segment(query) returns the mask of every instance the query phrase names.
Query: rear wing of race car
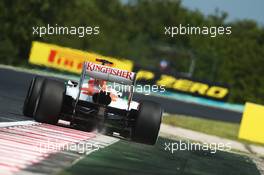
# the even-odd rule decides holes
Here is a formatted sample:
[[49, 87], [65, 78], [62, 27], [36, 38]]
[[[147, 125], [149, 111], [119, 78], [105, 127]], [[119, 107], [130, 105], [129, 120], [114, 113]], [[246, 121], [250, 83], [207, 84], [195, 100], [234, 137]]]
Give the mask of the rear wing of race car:
[[125, 85], [129, 85], [129, 89], [128, 106], [128, 111], [129, 109], [131, 100], [132, 100], [134, 89], [133, 89], [135, 85], [136, 73], [125, 70], [114, 68], [104, 65], [97, 64], [92, 62], [84, 62], [83, 65], [82, 71], [79, 82], [79, 90], [76, 101], [75, 102], [75, 108], [77, 104], [80, 96], [82, 86], [85, 79], [87, 75], [93, 78], [121, 84]]
[[123, 70], [103, 65], [98, 64], [91, 62], [85, 62], [84, 65], [84, 69], [89, 76], [94, 78], [97, 79], [104, 80], [112, 82], [114, 82], [126, 85], [133, 85], [135, 80], [136, 74], [137, 73], [126, 71], [128, 70]]

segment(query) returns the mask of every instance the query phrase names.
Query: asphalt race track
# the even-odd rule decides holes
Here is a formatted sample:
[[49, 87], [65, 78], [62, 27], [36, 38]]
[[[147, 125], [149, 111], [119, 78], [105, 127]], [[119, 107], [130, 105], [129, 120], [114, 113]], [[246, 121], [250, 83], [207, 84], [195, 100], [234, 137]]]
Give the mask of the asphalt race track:
[[15, 121], [28, 120], [28, 118], [23, 116], [22, 113], [22, 109], [24, 98], [27, 92], [28, 84], [33, 76], [33, 75], [9, 70], [7, 69], [0, 69], [0, 118], [0, 122], [10, 122]]
[[0, 69], [0, 137], [0, 174], [10, 175], [11, 174], [32, 174], [36, 173], [47, 174], [53, 174], [70, 165], [84, 154], [88, 154], [90, 150], [84, 153], [79, 152], [83, 150], [64, 150], [64, 145], [72, 145], [72, 147], [76, 147], [79, 145], [94, 145], [95, 142], [98, 148], [103, 148], [118, 141], [119, 139], [98, 134], [81, 131], [67, 127], [67, 125], [61, 127], [47, 124], [42, 124], [34, 121], [30, 118], [23, 116], [22, 111], [23, 104], [27, 89], [31, 79], [34, 75], [15, 71], [8, 69]]
[[[206, 152], [178, 151], [175, 155], [164, 151], [164, 143], [173, 141], [161, 138], [155, 147], [122, 141], [115, 138], [93, 133], [84, 132], [70, 128], [38, 123], [22, 115], [22, 108], [24, 99], [33, 74], [16, 71], [9, 69], [0, 69], [0, 156], [0, 174], [10, 175], [13, 174], [55, 174], [63, 170], [62, 175], [86, 174], [88, 169], [91, 174], [124, 174], [130, 172], [137, 172], [137, 174], [154, 174], [158, 172], [161, 174], [231, 174], [259, 174], [255, 165], [249, 158], [231, 153], [220, 152], [215, 155], [208, 156]], [[149, 99], [154, 100], [160, 103], [164, 106], [166, 112], [175, 113], [187, 113], [194, 110], [202, 114], [207, 111], [207, 115], [212, 115], [213, 119], [223, 119], [230, 120], [238, 122], [239, 117], [231, 116], [227, 117], [228, 111], [224, 111], [219, 115], [215, 115], [219, 112], [215, 109], [210, 109], [192, 104], [188, 104], [178, 101], [170, 100], [160, 97], [153, 97], [136, 94], [135, 98], [139, 100], [144, 99]], [[47, 143], [54, 144], [62, 143], [67, 145], [72, 144], [79, 144], [83, 142], [91, 144], [96, 143], [101, 151], [87, 152], [92, 154], [73, 166], [71, 165], [83, 155], [78, 150], [72, 151], [63, 150], [55, 151], [47, 147]], [[44, 152], [40, 152], [35, 148], [40, 148], [40, 143], [44, 148]], [[236, 162], [235, 166], [232, 162]], [[218, 116], [222, 118], [215, 118]]]
[[164, 109], [165, 112], [173, 114], [180, 114], [189, 116], [193, 116], [197, 117], [210, 119], [229, 122], [240, 123], [242, 117], [242, 113], [234, 111], [217, 108], [208, 106], [200, 105], [198, 104], [185, 102], [172, 99], [165, 98], [157, 96], [148, 96], [141, 94], [135, 94], [135, 99], [138, 100], [143, 99], [155, 101], [161, 104]]
[[[0, 71], [0, 116], [0, 121], [10, 121], [27, 120], [27, 118], [22, 115], [22, 111], [23, 101], [27, 91], [29, 84], [31, 80], [34, 76], [34, 74], [27, 73], [16, 71], [9, 69], [1, 68]], [[155, 101], [159, 103], [163, 106], [165, 112], [175, 114], [181, 114], [210, 119], [225, 121], [240, 123], [242, 114], [238, 112], [227, 110], [206, 106], [190, 103], [180, 101], [161, 97], [155, 96], [148, 96], [141, 94], [135, 94], [134, 97], [135, 100], [151, 100]]]

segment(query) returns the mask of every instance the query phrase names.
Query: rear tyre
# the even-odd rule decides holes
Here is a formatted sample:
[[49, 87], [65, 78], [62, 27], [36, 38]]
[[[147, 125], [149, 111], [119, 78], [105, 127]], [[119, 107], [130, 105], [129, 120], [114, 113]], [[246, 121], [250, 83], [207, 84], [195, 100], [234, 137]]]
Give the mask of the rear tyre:
[[158, 103], [156, 103], [149, 101], [142, 101], [144, 102], [140, 103], [139, 109], [137, 115], [134, 130], [132, 136], [132, 140], [142, 143], [151, 145], [155, 144], [157, 139], [160, 127], [162, 117], [162, 113], [163, 111], [161, 107]]
[[42, 86], [45, 78], [43, 77], [37, 76], [32, 79], [26, 96], [23, 107], [23, 113], [24, 115], [29, 117], [33, 117], [33, 113], [36, 106], [36, 102], [40, 92]]
[[42, 88], [38, 98], [37, 105], [37, 106], [34, 112], [34, 116], [35, 120], [39, 122], [53, 124], [57, 124], [57, 123], [59, 119], [59, 115], [61, 111], [63, 103], [63, 100], [65, 92], [65, 86], [63, 82], [61, 82], [54, 80], [47, 79], [45, 80], [44, 80]]

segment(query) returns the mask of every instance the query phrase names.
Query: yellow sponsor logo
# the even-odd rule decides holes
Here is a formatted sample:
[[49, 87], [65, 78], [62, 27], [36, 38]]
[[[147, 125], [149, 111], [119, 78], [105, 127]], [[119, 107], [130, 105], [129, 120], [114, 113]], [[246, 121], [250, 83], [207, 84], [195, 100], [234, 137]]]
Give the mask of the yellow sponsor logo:
[[131, 71], [133, 67], [133, 62], [129, 60], [121, 59], [110, 57], [103, 56], [95, 53], [89, 52], [80, 51], [80, 50], [63, 47], [57, 46], [58, 45], [49, 44], [38, 42], [33, 42], [30, 54], [29, 62], [33, 64], [49, 67], [57, 69], [71, 72], [76, 73], [80, 73], [82, 68], [82, 65], [84, 61], [96, 62], [96, 58], [98, 58], [105, 59], [114, 63], [113, 67], [114, 67], [125, 70]]
[[240, 139], [243, 139], [255, 142], [264, 143], [264, 106], [247, 102], [243, 113], [243, 117], [240, 125], [239, 136]]
[[139, 79], [143, 79], [150, 80], [154, 78], [155, 76], [155, 74], [153, 72], [141, 70], [142, 71], [137, 72], [137, 76], [136, 79], [138, 80]]
[[[192, 80], [181, 78], [175, 78], [174, 76], [166, 75], [161, 75], [161, 76], [156, 82], [156, 84], [160, 86], [164, 86], [167, 88], [173, 89], [175, 90], [193, 94], [198, 94], [202, 96], [213, 97], [211, 98], [221, 99], [225, 98], [229, 92], [228, 88], [223, 87], [219, 86], [211, 86], [205, 83], [197, 82]], [[137, 74], [137, 80], [152, 80], [156, 77], [154, 73], [150, 71], [140, 70]]]

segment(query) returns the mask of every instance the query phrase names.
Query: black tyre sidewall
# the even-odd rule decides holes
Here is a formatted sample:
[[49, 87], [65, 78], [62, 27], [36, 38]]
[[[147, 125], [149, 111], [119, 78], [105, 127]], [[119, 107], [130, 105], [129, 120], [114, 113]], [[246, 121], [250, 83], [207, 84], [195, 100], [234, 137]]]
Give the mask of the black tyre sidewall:
[[36, 106], [36, 102], [40, 92], [45, 78], [37, 76], [32, 79], [28, 90], [27, 95], [25, 99], [23, 109], [23, 113], [24, 115], [29, 117], [33, 117], [33, 113]]
[[140, 104], [139, 109], [137, 113], [136, 119], [135, 126], [133, 133], [132, 139], [137, 142], [148, 144], [152, 145], [155, 144], [158, 136], [159, 131], [162, 118], [162, 114], [163, 110], [159, 104], [151, 101], [142, 101]]
[[63, 99], [65, 94], [65, 87], [64, 83], [56, 80], [46, 79], [45, 79], [43, 83], [43, 85], [37, 101], [37, 105], [35, 110], [34, 112], [34, 116], [35, 120], [39, 122], [53, 124], [57, 124], [63, 103]]

